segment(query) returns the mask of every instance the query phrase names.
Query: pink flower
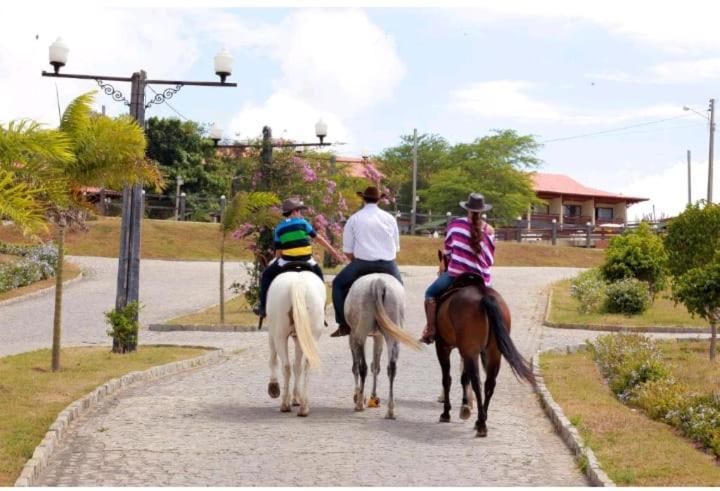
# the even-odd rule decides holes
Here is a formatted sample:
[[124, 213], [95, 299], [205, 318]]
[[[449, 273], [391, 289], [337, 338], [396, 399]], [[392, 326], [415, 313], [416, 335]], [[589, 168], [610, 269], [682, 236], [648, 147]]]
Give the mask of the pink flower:
[[254, 230], [254, 225], [250, 223], [246, 223], [242, 225], [237, 229], [233, 232], [232, 237], [236, 239], [241, 239], [246, 237], [251, 234]]

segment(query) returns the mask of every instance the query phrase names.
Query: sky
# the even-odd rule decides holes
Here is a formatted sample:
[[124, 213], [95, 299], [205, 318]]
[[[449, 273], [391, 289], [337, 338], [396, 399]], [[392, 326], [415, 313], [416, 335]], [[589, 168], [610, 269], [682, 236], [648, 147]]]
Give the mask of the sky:
[[[687, 202], [687, 150], [691, 150], [692, 200], [706, 197], [708, 162], [708, 100], [720, 95], [716, 87], [720, 77], [720, 36], [713, 2], [523, 1], [518, 0], [409, 4], [354, 3], [332, 8], [320, 4], [261, 8], [228, 1], [181, 5], [149, 0], [129, 7], [103, 2], [62, 3], [0, 2], [0, 125], [16, 118], [33, 118], [55, 127], [59, 110], [79, 94], [98, 87], [94, 81], [41, 78], [40, 71], [51, 68], [47, 63], [48, 46], [60, 35], [71, 50], [63, 72], [123, 76], [143, 68], [151, 79], [215, 80], [212, 57], [225, 46], [234, 57], [233, 88], [184, 87], [166, 104], [152, 105], [145, 116], [178, 117], [221, 126], [227, 139], [259, 137], [263, 125], [270, 125], [275, 136], [315, 142], [314, 123], [321, 117], [329, 126], [328, 141], [345, 143], [335, 149], [341, 155], [377, 154], [417, 128], [419, 133], [438, 133], [452, 143], [470, 141], [498, 129], [514, 129], [543, 143], [538, 155], [544, 161], [540, 171], [566, 174], [586, 185], [608, 191], [651, 199], [630, 209], [631, 219], [646, 213], [671, 216], [681, 211]], [[128, 108], [100, 92], [96, 103], [113, 116]], [[114, 85], [129, 97], [129, 85], [119, 82]], [[714, 196], [720, 199], [720, 186], [714, 185]]]

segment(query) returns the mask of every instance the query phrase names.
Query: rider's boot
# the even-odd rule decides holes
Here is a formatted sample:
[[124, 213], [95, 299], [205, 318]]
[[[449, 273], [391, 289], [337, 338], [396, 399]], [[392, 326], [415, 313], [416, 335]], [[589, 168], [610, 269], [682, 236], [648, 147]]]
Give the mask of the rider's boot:
[[437, 304], [435, 298], [425, 300], [426, 326], [419, 341], [428, 344], [430, 344], [434, 342], [436, 331], [436, 318]]
[[350, 327], [346, 324], [339, 324], [337, 329], [329, 336], [332, 337], [338, 337], [350, 335], [351, 331]]

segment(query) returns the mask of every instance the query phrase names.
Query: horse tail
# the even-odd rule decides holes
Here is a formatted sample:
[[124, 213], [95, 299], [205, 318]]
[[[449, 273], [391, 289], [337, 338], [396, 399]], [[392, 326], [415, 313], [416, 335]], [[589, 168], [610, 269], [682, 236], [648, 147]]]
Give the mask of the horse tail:
[[499, 349], [502, 355], [508, 362], [512, 370], [516, 377], [521, 378], [534, 385], [536, 384], [534, 375], [527, 360], [525, 360], [514, 344], [506, 328], [502, 314], [495, 298], [488, 295], [484, 295], [481, 300], [481, 304], [485, 311], [489, 322], [490, 328], [494, 335]]
[[306, 296], [307, 290], [305, 282], [299, 274], [291, 287], [292, 313], [295, 330], [300, 346], [305, 357], [307, 358], [310, 368], [314, 368], [320, 365], [321, 362], [318, 353], [317, 344], [312, 332], [311, 322], [306, 301]]
[[371, 291], [374, 299], [375, 313], [375, 318], [383, 331], [389, 334], [392, 338], [401, 343], [405, 344], [415, 350], [419, 351], [421, 347], [419, 342], [412, 336], [395, 323], [390, 317], [387, 312], [384, 305], [384, 298], [386, 289], [386, 285], [382, 279], [379, 278], [374, 280], [371, 286]]

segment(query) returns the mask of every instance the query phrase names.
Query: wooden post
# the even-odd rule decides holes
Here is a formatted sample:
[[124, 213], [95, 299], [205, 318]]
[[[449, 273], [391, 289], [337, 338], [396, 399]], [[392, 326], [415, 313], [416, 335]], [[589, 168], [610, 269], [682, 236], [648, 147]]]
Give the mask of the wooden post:
[[591, 239], [592, 225], [589, 221], [586, 225], [586, 248], [590, 248], [591, 246]]
[[180, 201], [179, 220], [181, 221], [185, 221], [186, 219], [186, 192], [185, 194], [184, 192], [180, 194]]
[[53, 331], [52, 354], [51, 368], [54, 373], [60, 369], [61, 324], [62, 322], [62, 293], [64, 254], [65, 227], [66, 225], [64, 217], [61, 217], [58, 226], [57, 246], [58, 248], [58, 262], [56, 271], [55, 286], [55, 297], [54, 310]]
[[223, 194], [220, 199], [220, 217], [219, 217], [221, 232], [220, 266], [220, 286], [219, 290], [220, 298], [220, 323], [225, 324], [225, 311], [224, 272], [224, 260], [226, 232], [224, 226], [224, 215], [226, 207], [226, 198]]

